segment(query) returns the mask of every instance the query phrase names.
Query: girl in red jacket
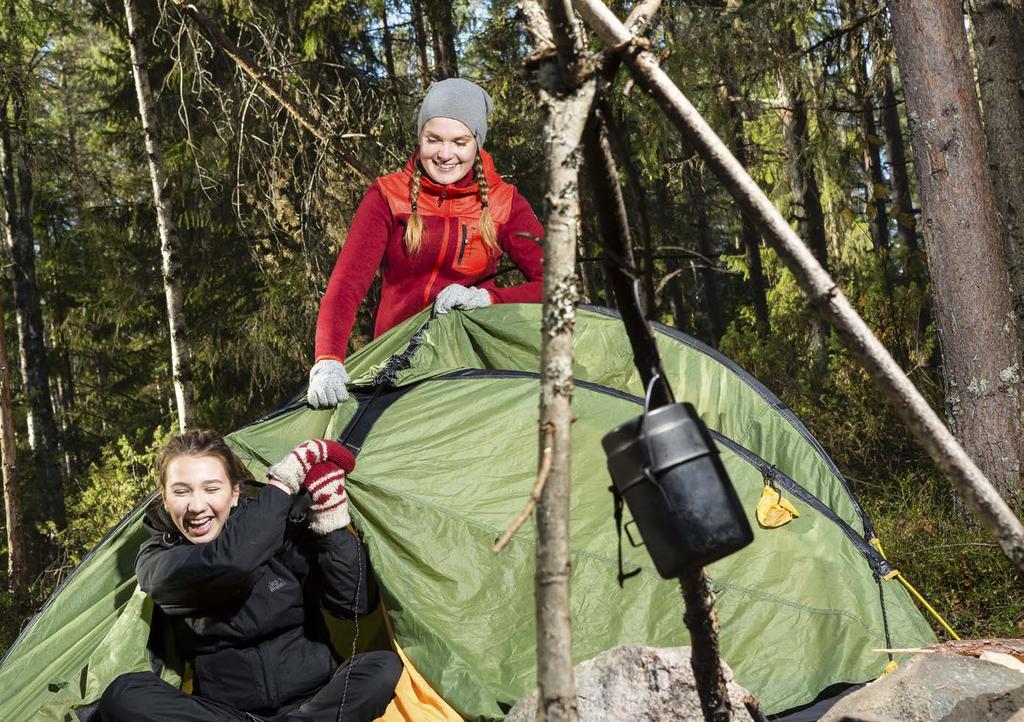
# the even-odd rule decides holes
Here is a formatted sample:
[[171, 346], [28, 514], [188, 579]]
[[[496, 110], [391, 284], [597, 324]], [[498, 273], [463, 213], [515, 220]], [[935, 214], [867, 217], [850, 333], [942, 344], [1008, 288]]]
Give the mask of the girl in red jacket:
[[[418, 115], [418, 147], [403, 171], [378, 178], [369, 188], [359, 206], [321, 302], [316, 333], [316, 361], [311, 370], [307, 398], [312, 407], [325, 408], [346, 400], [348, 376], [343, 363], [356, 313], [379, 267], [383, 282], [374, 333], [374, 338], [433, 303], [438, 314], [454, 308], [470, 309], [503, 302], [537, 302], [541, 301], [542, 255], [539, 245], [544, 230], [526, 200], [497, 174], [490, 156], [483, 149], [492, 100], [482, 88], [465, 79], [448, 79], [431, 85]], [[526, 277], [526, 283], [508, 288], [497, 288], [492, 280], [501, 256], [506, 253]]]

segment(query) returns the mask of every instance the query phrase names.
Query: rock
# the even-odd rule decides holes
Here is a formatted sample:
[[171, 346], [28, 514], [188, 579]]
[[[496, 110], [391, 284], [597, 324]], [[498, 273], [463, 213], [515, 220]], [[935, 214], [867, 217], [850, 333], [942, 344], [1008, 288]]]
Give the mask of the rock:
[[[684, 722], [704, 722], [690, 664], [690, 647], [664, 649], [639, 646], [621, 646], [607, 651], [590, 660], [578, 664], [575, 668], [579, 718], [580, 722], [658, 722], [665, 720]], [[733, 681], [731, 670], [724, 664], [734, 722], [745, 722], [752, 720], [742, 701], [749, 693]], [[535, 722], [537, 706], [537, 691], [518, 702], [509, 712], [505, 722]]]
[[821, 718], [821, 722], [839, 722], [845, 719], [879, 719], [898, 722], [1006, 722], [1024, 707], [1024, 674], [1004, 666], [958, 654], [934, 653], [918, 655], [897, 667], [892, 673], [843, 698]]

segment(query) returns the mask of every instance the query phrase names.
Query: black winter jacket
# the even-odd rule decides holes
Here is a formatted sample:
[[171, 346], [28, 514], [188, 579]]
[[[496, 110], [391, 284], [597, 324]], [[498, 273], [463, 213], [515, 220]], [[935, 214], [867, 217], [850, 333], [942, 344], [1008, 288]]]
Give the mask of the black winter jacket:
[[140, 587], [150, 595], [171, 626], [176, 652], [193, 664], [193, 693], [252, 713], [271, 712], [314, 693], [328, 681], [341, 662], [332, 649], [320, 606], [332, 615], [349, 619], [369, 613], [377, 605], [377, 591], [363, 545], [347, 530], [341, 529], [319, 538], [311, 533], [305, 523], [289, 521], [292, 497], [270, 484], [252, 500], [241, 500], [216, 538], [205, 544], [192, 544], [183, 537], [164, 514], [149, 514], [145, 523], [152, 536], [141, 546], [136, 565]]

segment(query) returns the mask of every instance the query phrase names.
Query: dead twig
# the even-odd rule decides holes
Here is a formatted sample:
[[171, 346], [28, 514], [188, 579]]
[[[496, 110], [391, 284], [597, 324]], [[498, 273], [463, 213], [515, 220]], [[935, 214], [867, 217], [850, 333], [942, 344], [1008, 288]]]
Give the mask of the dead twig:
[[545, 485], [551, 466], [553, 452], [551, 442], [552, 429], [548, 428], [545, 431], [545, 446], [542, 453], [542, 460], [537, 479], [531, 491], [525, 506], [515, 521], [508, 528], [492, 548], [495, 553], [500, 553], [519, 529], [532, 514]]

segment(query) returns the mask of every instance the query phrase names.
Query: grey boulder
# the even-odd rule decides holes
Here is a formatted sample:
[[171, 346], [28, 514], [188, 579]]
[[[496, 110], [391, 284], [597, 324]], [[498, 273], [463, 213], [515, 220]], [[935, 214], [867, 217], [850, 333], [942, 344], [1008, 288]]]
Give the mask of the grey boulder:
[[[619, 646], [575, 666], [579, 722], [704, 722], [690, 664], [690, 647], [682, 647], [665, 649], [639, 646]], [[733, 681], [731, 670], [724, 664], [734, 722], [745, 722], [751, 719], [742, 701], [749, 693]], [[533, 722], [537, 717], [537, 691], [517, 702], [506, 718], [506, 722]]]
[[877, 722], [1008, 722], [1011, 718], [1016, 722], [1024, 721], [1024, 674], [1005, 666], [958, 654], [934, 653], [920, 654], [901, 664], [890, 674], [843, 698], [821, 718], [821, 722], [840, 722], [844, 720], [869, 720]]

